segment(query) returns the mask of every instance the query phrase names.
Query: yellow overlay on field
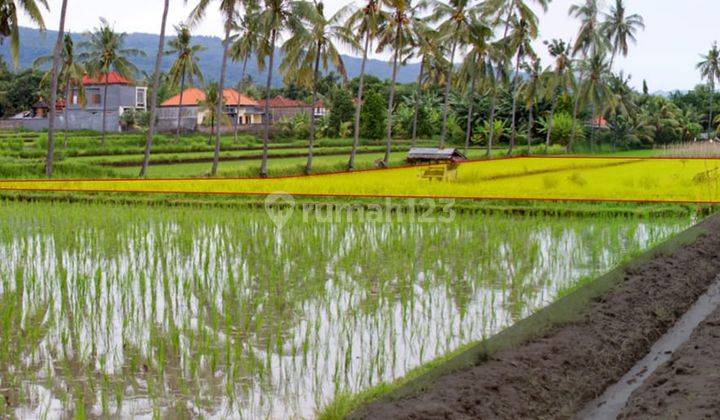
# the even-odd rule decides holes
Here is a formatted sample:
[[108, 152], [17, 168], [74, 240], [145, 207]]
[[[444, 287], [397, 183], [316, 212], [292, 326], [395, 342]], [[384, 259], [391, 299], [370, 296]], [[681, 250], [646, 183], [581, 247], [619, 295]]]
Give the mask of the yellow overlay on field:
[[0, 190], [159, 193], [222, 194], [262, 195], [279, 192], [297, 195], [319, 196], [440, 197], [452, 198], [483, 199], [573, 200], [582, 201], [647, 201], [701, 203], [720, 203], [720, 159], [642, 158], [527, 157], [467, 162], [459, 166], [456, 181], [433, 181], [421, 178], [424, 167], [411, 167], [309, 176], [261, 179], [251, 178], [227, 179], [228, 178], [121, 180], [94, 179], [89, 180], [0, 180]]

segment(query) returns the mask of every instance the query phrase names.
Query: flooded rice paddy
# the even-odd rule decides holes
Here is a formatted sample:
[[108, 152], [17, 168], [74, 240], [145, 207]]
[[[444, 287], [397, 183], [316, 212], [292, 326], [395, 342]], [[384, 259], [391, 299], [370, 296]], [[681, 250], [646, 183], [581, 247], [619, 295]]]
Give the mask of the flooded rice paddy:
[[451, 223], [419, 223], [393, 217], [390, 221], [306, 220], [297, 213], [280, 229], [262, 209], [182, 208], [0, 202], [0, 414], [22, 417], [101, 416], [184, 416], [262, 418], [311, 418], [339, 392], [357, 392], [381, 382], [394, 380], [416, 367], [466, 344], [493, 334], [541, 308], [583, 279], [603, 273], [631, 254], [644, 250], [691, 225], [691, 218], [566, 218], [459, 213]]

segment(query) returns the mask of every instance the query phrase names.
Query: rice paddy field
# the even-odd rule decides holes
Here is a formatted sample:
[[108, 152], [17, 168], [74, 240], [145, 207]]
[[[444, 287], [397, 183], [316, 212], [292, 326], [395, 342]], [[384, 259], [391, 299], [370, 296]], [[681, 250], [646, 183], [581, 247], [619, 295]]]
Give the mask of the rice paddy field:
[[432, 182], [419, 177], [425, 167], [414, 167], [312, 176], [263, 179], [252, 178], [131, 180], [72, 180], [40, 181], [6, 180], [0, 181], [0, 190], [48, 190], [71, 191], [136, 192], [262, 195], [280, 191], [295, 195], [414, 197], [444, 197], [478, 199], [503, 199], [613, 201], [652, 201], [694, 203], [720, 203], [720, 158], [629, 158], [567, 157], [534, 157], [469, 162], [459, 166], [456, 182]]
[[[263, 209], [242, 208], [140, 206], [0, 201], [0, 364], [0, 416], [35, 417], [141, 416], [174, 417], [311, 418], [338, 395], [358, 392], [378, 384], [396, 380], [418, 366], [495, 333], [548, 304], [565, 293], [691, 225], [694, 216], [640, 218], [615, 216], [591, 217], [515, 216], [500, 213], [460, 212], [451, 220], [421, 224], [400, 211], [381, 221], [362, 220], [347, 214], [340, 218], [307, 218], [296, 211], [283, 226], [275, 224]], [[480, 165], [467, 167], [485, 174]]]

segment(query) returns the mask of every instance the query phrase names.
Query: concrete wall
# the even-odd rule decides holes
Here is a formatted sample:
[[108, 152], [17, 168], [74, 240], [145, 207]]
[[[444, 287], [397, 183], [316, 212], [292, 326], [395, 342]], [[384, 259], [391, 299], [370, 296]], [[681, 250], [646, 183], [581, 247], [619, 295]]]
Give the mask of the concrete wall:
[[[102, 111], [96, 111], [77, 109], [70, 109], [67, 114], [68, 116], [68, 125], [70, 130], [87, 130], [102, 131]], [[31, 119], [13, 120], [19, 121], [23, 128], [32, 131], [40, 131], [48, 129], [48, 118], [33, 118]], [[119, 113], [116, 111], [106, 113], [106, 128], [107, 132], [120, 132], [120, 126]], [[65, 125], [65, 112], [58, 112], [56, 116], [56, 129], [64, 129]]]

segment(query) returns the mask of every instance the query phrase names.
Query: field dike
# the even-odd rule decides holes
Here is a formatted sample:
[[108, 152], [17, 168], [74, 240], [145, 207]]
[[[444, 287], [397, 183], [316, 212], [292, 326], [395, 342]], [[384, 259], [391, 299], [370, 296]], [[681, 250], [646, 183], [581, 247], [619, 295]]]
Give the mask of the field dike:
[[413, 378], [399, 384], [383, 386], [352, 398], [339, 398], [320, 415], [326, 418], [348, 416], [352, 418], [570, 418], [615, 383], [650, 351], [652, 345], [675, 324], [707, 289], [720, 272], [720, 261], [715, 255], [720, 246], [720, 215], [708, 218], [691, 228], [568, 295], [526, 319]]

